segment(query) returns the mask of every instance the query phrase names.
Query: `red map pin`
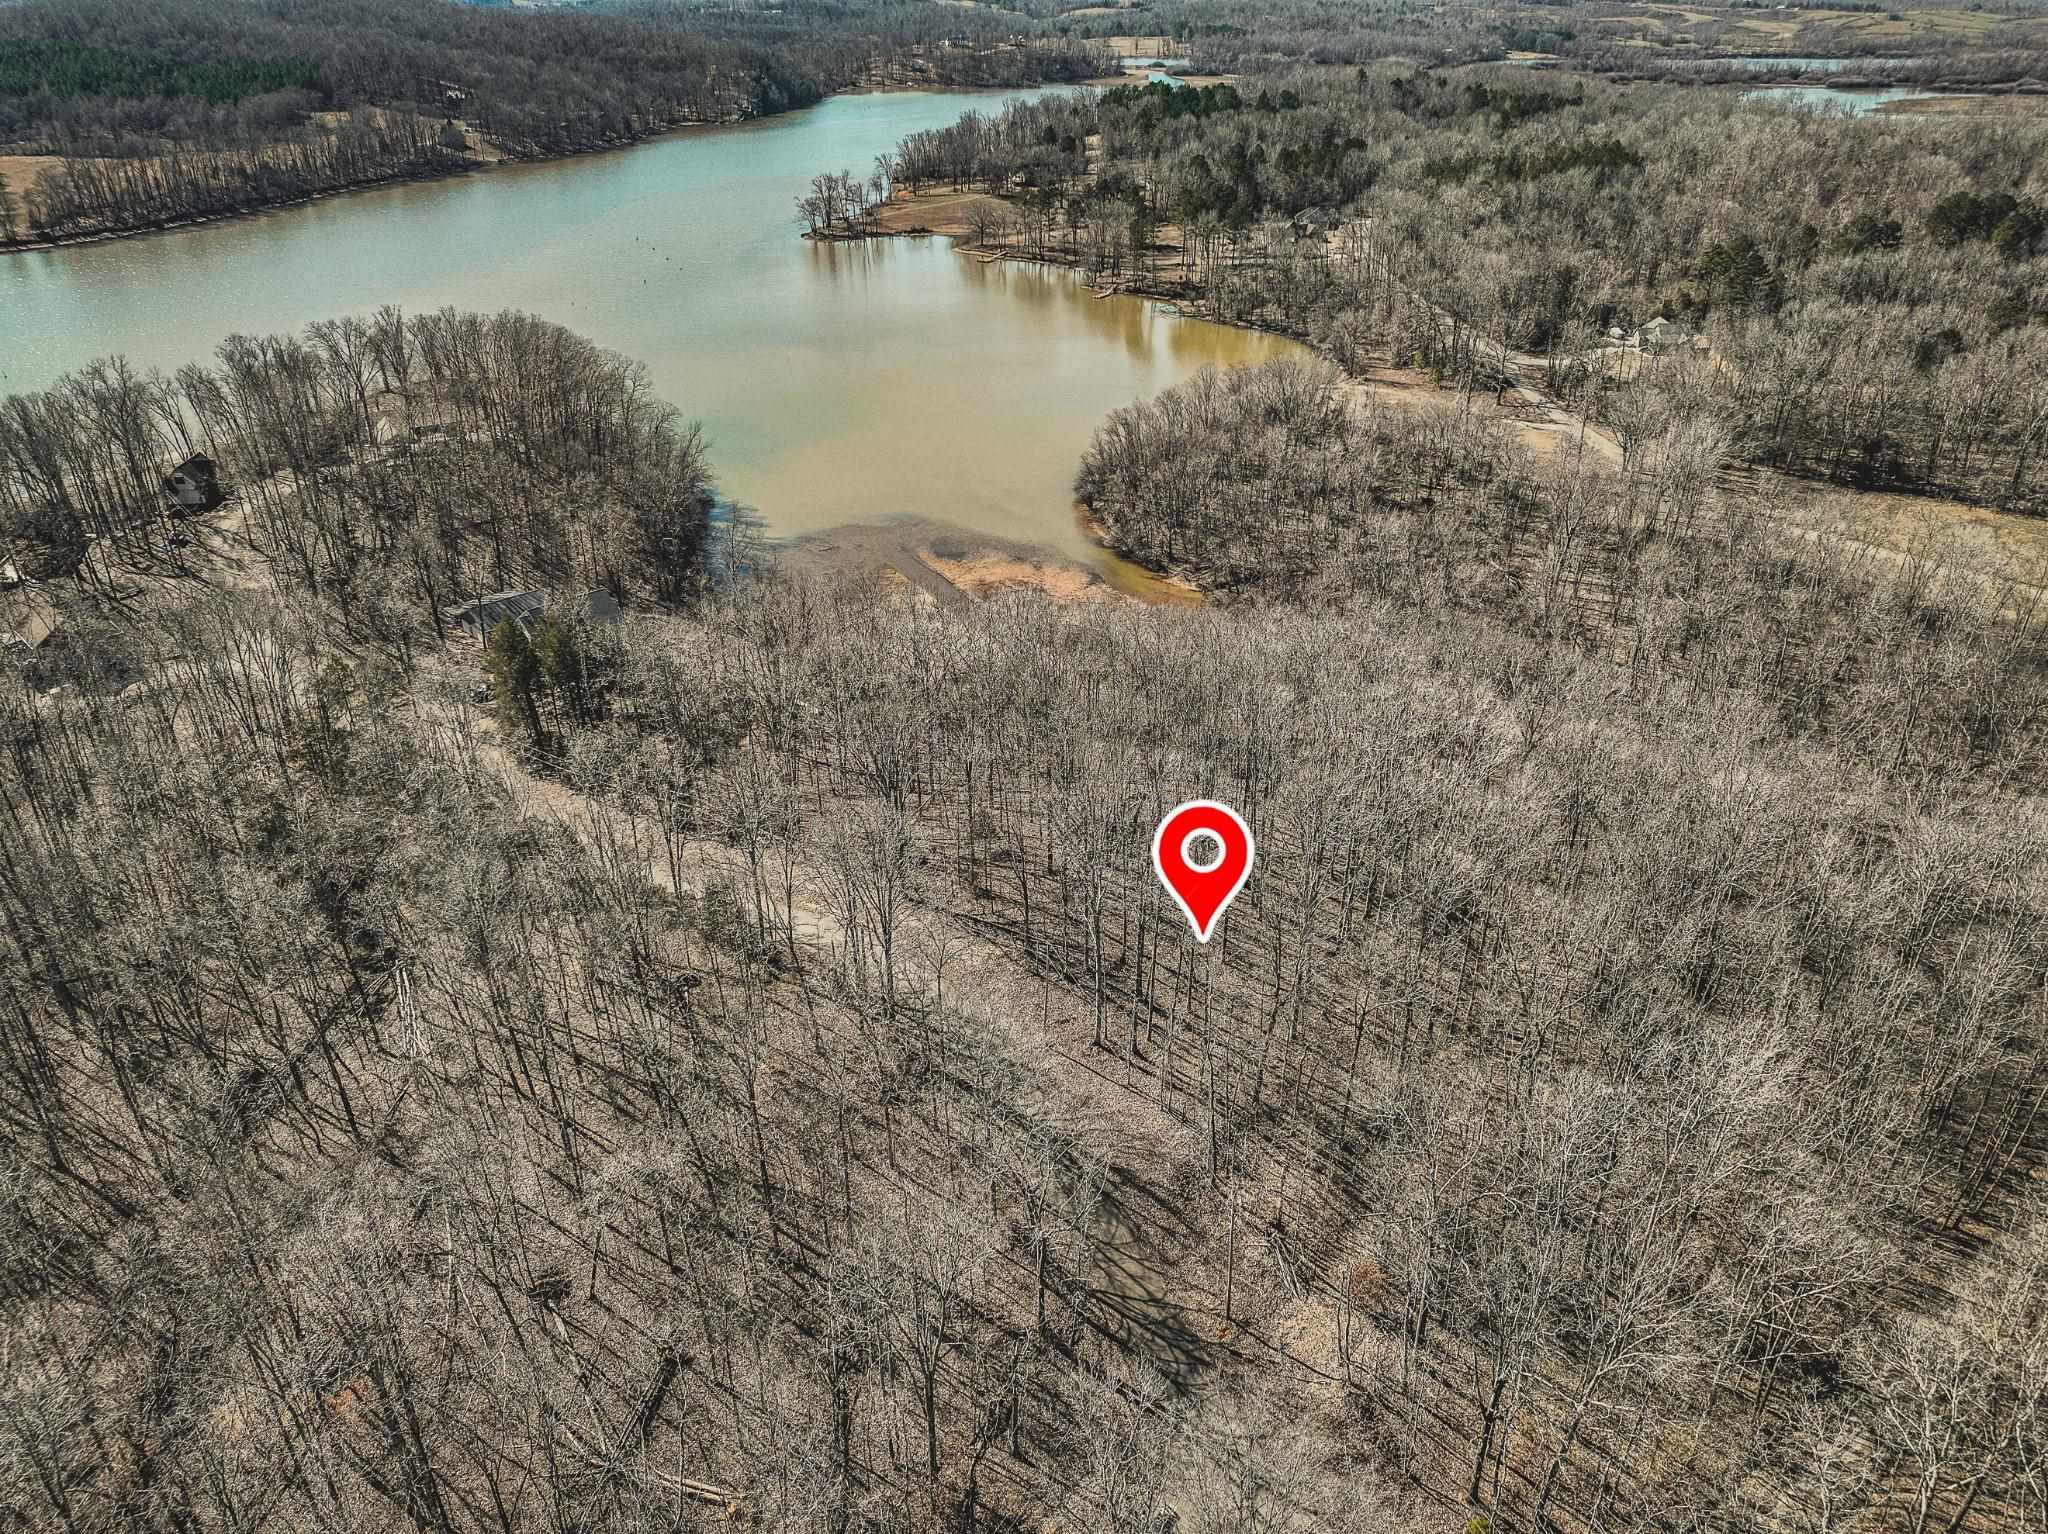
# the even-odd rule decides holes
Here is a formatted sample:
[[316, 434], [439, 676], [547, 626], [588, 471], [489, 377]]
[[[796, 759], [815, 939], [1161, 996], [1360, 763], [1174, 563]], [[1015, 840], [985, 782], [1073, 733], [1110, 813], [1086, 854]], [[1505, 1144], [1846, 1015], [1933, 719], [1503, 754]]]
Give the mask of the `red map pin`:
[[[1218, 919], [1246, 883], [1255, 851], [1251, 830], [1233, 809], [1218, 802], [1202, 800], [1182, 803], [1167, 814], [1154, 835], [1153, 858], [1159, 877], [1189, 918], [1198, 941], [1208, 943]], [[1221, 856], [1206, 866], [1197, 866], [1189, 858], [1189, 843], [1206, 834], [1221, 844]]]

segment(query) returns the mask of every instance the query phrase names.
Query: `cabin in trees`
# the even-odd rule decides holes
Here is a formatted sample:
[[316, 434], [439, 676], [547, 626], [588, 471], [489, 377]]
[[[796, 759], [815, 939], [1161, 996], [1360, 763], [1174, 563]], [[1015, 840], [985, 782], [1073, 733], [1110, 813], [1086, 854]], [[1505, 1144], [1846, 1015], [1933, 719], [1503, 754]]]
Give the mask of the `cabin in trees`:
[[[510, 590], [490, 594], [448, 610], [447, 619], [452, 626], [474, 635], [480, 644], [488, 642], [489, 636], [501, 622], [511, 621], [530, 638], [549, 605], [546, 593], [530, 590]], [[607, 591], [592, 588], [561, 605], [558, 611], [583, 622], [617, 624], [622, 616], [618, 601]]]
[[1638, 333], [1637, 342], [1644, 351], [1662, 351], [1674, 349], [1688, 344], [1692, 339], [1690, 333], [1672, 321], [1659, 317], [1644, 325]]
[[217, 469], [213, 461], [204, 454], [196, 454], [175, 467], [164, 479], [166, 491], [174, 507], [174, 514], [193, 514], [214, 509], [224, 502], [225, 497], [219, 483]]
[[1340, 227], [1343, 218], [1333, 209], [1322, 206], [1306, 210], [1296, 215], [1292, 221], [1293, 232], [1297, 239], [1309, 239], [1324, 241]]
[[58, 628], [60, 620], [56, 607], [49, 599], [33, 589], [18, 589], [0, 597], [0, 651], [34, 650], [42, 646]]

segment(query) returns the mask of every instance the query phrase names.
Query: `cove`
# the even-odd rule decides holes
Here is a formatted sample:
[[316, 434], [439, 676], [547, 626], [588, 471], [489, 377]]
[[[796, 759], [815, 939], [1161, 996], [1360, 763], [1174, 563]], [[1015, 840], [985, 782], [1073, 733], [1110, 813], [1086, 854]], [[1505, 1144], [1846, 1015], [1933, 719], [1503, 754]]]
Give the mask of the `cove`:
[[724, 495], [757, 511], [768, 533], [788, 537], [908, 515], [1034, 545], [1105, 568], [1111, 563], [1074, 522], [1070, 484], [1091, 433], [1108, 411], [1180, 382], [1205, 365], [1239, 365], [1296, 350], [1282, 340], [1164, 313], [1142, 298], [1097, 298], [1070, 272], [961, 257], [943, 239], [814, 244], [800, 239], [793, 201], [819, 171], [868, 170], [903, 137], [1029, 92], [841, 95], [804, 111], [730, 127], [690, 129], [619, 152], [349, 194], [275, 212], [105, 243], [0, 255], [0, 394], [38, 389], [94, 358], [118, 353], [163, 369], [206, 359], [228, 334], [292, 331], [317, 318], [396, 306], [530, 310], [645, 364], [656, 393], [705, 426]]

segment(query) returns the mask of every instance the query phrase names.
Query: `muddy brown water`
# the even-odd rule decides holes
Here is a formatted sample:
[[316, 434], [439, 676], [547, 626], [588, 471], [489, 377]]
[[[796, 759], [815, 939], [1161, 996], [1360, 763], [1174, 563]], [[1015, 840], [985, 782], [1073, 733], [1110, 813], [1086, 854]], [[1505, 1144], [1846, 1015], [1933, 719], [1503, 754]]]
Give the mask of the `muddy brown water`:
[[291, 331], [313, 319], [396, 304], [410, 311], [444, 306], [535, 311], [646, 364], [657, 392], [705, 426], [725, 494], [756, 509], [771, 533], [790, 537], [907, 516], [1039, 547], [1092, 564], [1119, 586], [1143, 584], [1090, 541], [1073, 514], [1071, 480], [1093, 430], [1108, 411], [1182, 381], [1204, 365], [1238, 365], [1293, 350], [1278, 339], [1166, 314], [1142, 298], [1097, 298], [1071, 272], [964, 258], [941, 239], [824, 245], [800, 240], [793, 201], [817, 171], [869, 168], [906, 134], [999, 108], [1010, 94], [937, 92], [840, 96], [808, 110], [736, 127], [691, 129], [617, 153], [359, 192], [275, 212], [101, 244], [0, 256], [0, 394], [37, 389], [94, 358], [118, 352], [165, 369], [207, 357], [227, 334]]

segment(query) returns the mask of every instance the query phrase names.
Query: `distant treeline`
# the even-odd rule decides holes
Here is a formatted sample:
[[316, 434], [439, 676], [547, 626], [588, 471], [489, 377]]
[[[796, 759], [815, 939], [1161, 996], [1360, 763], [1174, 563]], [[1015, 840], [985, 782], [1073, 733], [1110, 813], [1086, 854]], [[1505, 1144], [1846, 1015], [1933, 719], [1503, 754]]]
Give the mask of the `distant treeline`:
[[[1009, 0], [1005, 8], [1039, 17], [1076, 36], [1168, 36], [1204, 70], [1256, 71], [1298, 64], [1353, 64], [1399, 59], [1442, 67], [1503, 58], [1512, 50], [1556, 55], [1579, 67], [1629, 74], [1738, 79], [1756, 77], [1739, 59], [1763, 55], [1847, 59], [1854, 70], [1922, 78], [2013, 80], [2041, 77], [2048, 34], [2021, 0], [1916, 4], [1908, 10], [1851, 0], [1802, 10], [1760, 4], [1700, 10], [1589, 0], [1543, 0], [1519, 5], [1441, 6], [1402, 0], [1147, 0], [1140, 8], [1070, 7], [1065, 0]], [[1744, 9], [1769, 12], [1768, 26], [1745, 26]]]
[[138, 100], [195, 97], [218, 106], [277, 91], [319, 89], [319, 72], [309, 61], [290, 59], [185, 60], [154, 53], [129, 51], [59, 38], [20, 39], [0, 59], [0, 96], [25, 96], [38, 91], [54, 98], [109, 97]]
[[1297, 63], [1355, 64], [1396, 57], [1421, 58], [1450, 62], [1483, 59], [1499, 47], [1496, 29], [1474, 8], [1418, 5], [1405, 0], [1156, 0], [1138, 9], [1066, 8], [1056, 25], [1077, 35], [1166, 35], [1188, 48], [1199, 68], [1237, 71]]
[[552, 11], [518, 13], [417, 0], [314, 0], [284, 13], [240, 0], [172, 0], [146, 9], [111, 0], [32, 0], [0, 10], [0, 139], [117, 153], [153, 151], [167, 141], [219, 148], [263, 135], [303, 112], [377, 106], [459, 116], [479, 127], [545, 151], [574, 147], [617, 131], [629, 121], [764, 112], [814, 100], [836, 83], [827, 61], [671, 24]]

